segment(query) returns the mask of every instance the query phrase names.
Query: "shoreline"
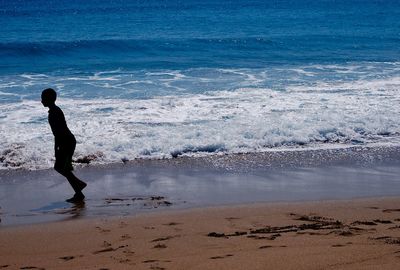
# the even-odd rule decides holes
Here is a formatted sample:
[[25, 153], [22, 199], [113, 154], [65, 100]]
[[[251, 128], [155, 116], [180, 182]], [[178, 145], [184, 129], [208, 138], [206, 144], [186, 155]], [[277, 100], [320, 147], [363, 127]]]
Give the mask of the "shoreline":
[[[176, 157], [160, 157], [138, 158], [130, 160], [124, 160], [106, 163], [95, 163], [96, 157], [88, 158], [90, 155], [78, 159], [87, 161], [78, 161], [74, 158], [73, 163], [75, 170], [88, 169], [108, 169], [149, 165], [162, 166], [180, 166], [185, 165], [199, 167], [214, 167], [221, 169], [230, 162], [236, 162], [235, 165], [249, 165], [244, 163], [250, 161], [253, 165], [266, 166], [270, 168], [305, 166], [339, 165], [350, 161], [360, 166], [368, 164], [372, 162], [400, 162], [400, 145], [396, 143], [370, 143], [366, 145], [347, 145], [343, 144], [331, 145], [320, 145], [316, 147], [312, 147], [274, 148], [254, 152], [232, 153], [219, 152], [211, 153], [204, 153], [201, 155], [180, 155]], [[46, 171], [50, 171], [54, 168], [35, 169], [23, 168], [12, 168], [10, 169], [0, 169], [0, 178], [15, 174], [20, 175], [26, 173]]]
[[0, 231], [0, 254], [1, 266], [5, 269], [18, 269], [26, 267], [30, 269], [66, 269], [86, 267], [88, 269], [125, 269], [130, 266], [139, 269], [244, 269], [264, 269], [269, 267], [276, 269], [394, 269], [400, 266], [398, 255], [400, 239], [400, 211], [397, 207], [400, 203], [400, 197], [329, 201], [285, 203], [259, 203], [255, 204], [170, 211], [161, 213], [151, 213], [130, 217], [117, 217], [88, 219], [5, 228]]
[[68, 204], [64, 200], [73, 193], [65, 179], [53, 170], [19, 171], [0, 174], [0, 227], [77, 218], [119, 216], [128, 216], [147, 212], [215, 206], [270, 202], [313, 201], [396, 196], [400, 196], [400, 154], [399, 147], [378, 147], [372, 148], [356, 147], [351, 149], [324, 150], [212, 156], [197, 158], [180, 158], [165, 160], [138, 160], [131, 163], [107, 166], [88, 166], [75, 169], [77, 176], [88, 182], [85, 204], [81, 205]]

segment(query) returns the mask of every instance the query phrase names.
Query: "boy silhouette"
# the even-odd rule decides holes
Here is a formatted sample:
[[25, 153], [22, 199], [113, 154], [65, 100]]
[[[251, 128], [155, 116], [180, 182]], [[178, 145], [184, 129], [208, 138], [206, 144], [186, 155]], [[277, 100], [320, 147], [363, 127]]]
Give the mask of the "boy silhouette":
[[48, 87], [47, 89], [43, 90], [41, 96], [41, 101], [44, 107], [49, 107], [48, 116], [48, 121], [55, 139], [55, 161], [54, 168], [57, 172], [66, 177], [75, 192], [74, 196], [72, 198], [65, 200], [68, 202], [75, 203], [83, 201], [85, 197], [82, 191], [87, 185], [87, 184], [76, 177], [72, 172], [73, 169], [72, 164], [72, 158], [76, 144], [76, 139], [67, 126], [63, 112], [55, 103], [57, 96], [56, 91]]

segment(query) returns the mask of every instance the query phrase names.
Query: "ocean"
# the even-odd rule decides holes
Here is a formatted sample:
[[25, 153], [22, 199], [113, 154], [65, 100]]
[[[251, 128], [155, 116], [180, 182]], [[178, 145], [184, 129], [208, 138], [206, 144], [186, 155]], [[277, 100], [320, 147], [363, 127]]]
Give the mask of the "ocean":
[[137, 159], [150, 159], [274, 151], [284, 151], [381, 145], [400, 146], [400, 0], [322, 0], [318, 1], [298, 0], [265, 1], [257, 0], [212, 1], [176, 0], [126, 1], [29, 0], [0, 1], [0, 170], [22, 169], [33, 170], [51, 168], [54, 162], [53, 137], [47, 121], [47, 109], [40, 104], [40, 95], [43, 88], [53, 87], [58, 93], [57, 103], [64, 111], [69, 127], [78, 140], [74, 159], [87, 159], [98, 165]]

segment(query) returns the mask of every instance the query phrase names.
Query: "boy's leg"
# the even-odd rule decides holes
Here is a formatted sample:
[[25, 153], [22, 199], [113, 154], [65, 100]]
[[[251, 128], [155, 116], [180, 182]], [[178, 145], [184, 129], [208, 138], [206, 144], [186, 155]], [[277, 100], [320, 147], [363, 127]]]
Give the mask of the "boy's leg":
[[54, 166], [55, 170], [65, 177], [66, 177], [71, 186], [74, 190], [76, 194], [73, 198], [69, 199], [70, 200], [74, 198], [83, 200], [84, 196], [82, 191], [87, 185], [87, 184], [75, 176], [72, 172], [73, 169], [72, 164], [72, 156], [75, 149], [75, 144], [65, 147], [66, 146], [60, 147], [56, 154], [56, 161]]
[[68, 171], [63, 174], [67, 179], [72, 187], [76, 193], [81, 193], [81, 192], [87, 185], [87, 184], [75, 176], [72, 172], [73, 171]]
[[82, 191], [87, 185], [87, 184], [79, 179], [70, 171], [67, 171], [62, 174], [67, 178], [67, 179], [70, 184], [74, 190], [75, 192], [74, 196], [66, 200], [67, 202], [74, 203], [81, 202], [83, 201], [85, 197]]

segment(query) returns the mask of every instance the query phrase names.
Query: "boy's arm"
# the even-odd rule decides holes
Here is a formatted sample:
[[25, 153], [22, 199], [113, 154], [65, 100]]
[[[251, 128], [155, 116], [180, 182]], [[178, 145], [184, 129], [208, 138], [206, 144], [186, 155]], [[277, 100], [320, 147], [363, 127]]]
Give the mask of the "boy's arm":
[[53, 134], [55, 138], [55, 150], [57, 150], [60, 144], [60, 141], [65, 135], [66, 126], [64, 114], [58, 107], [56, 110], [52, 111], [49, 115], [49, 123], [51, 127]]
[[48, 120], [52, 130], [54, 137], [54, 148], [55, 154], [56, 156], [59, 149], [60, 143], [60, 135], [61, 137], [63, 132], [62, 129], [62, 123], [66, 121], [65, 120], [64, 116], [61, 110], [54, 110], [50, 112]]

